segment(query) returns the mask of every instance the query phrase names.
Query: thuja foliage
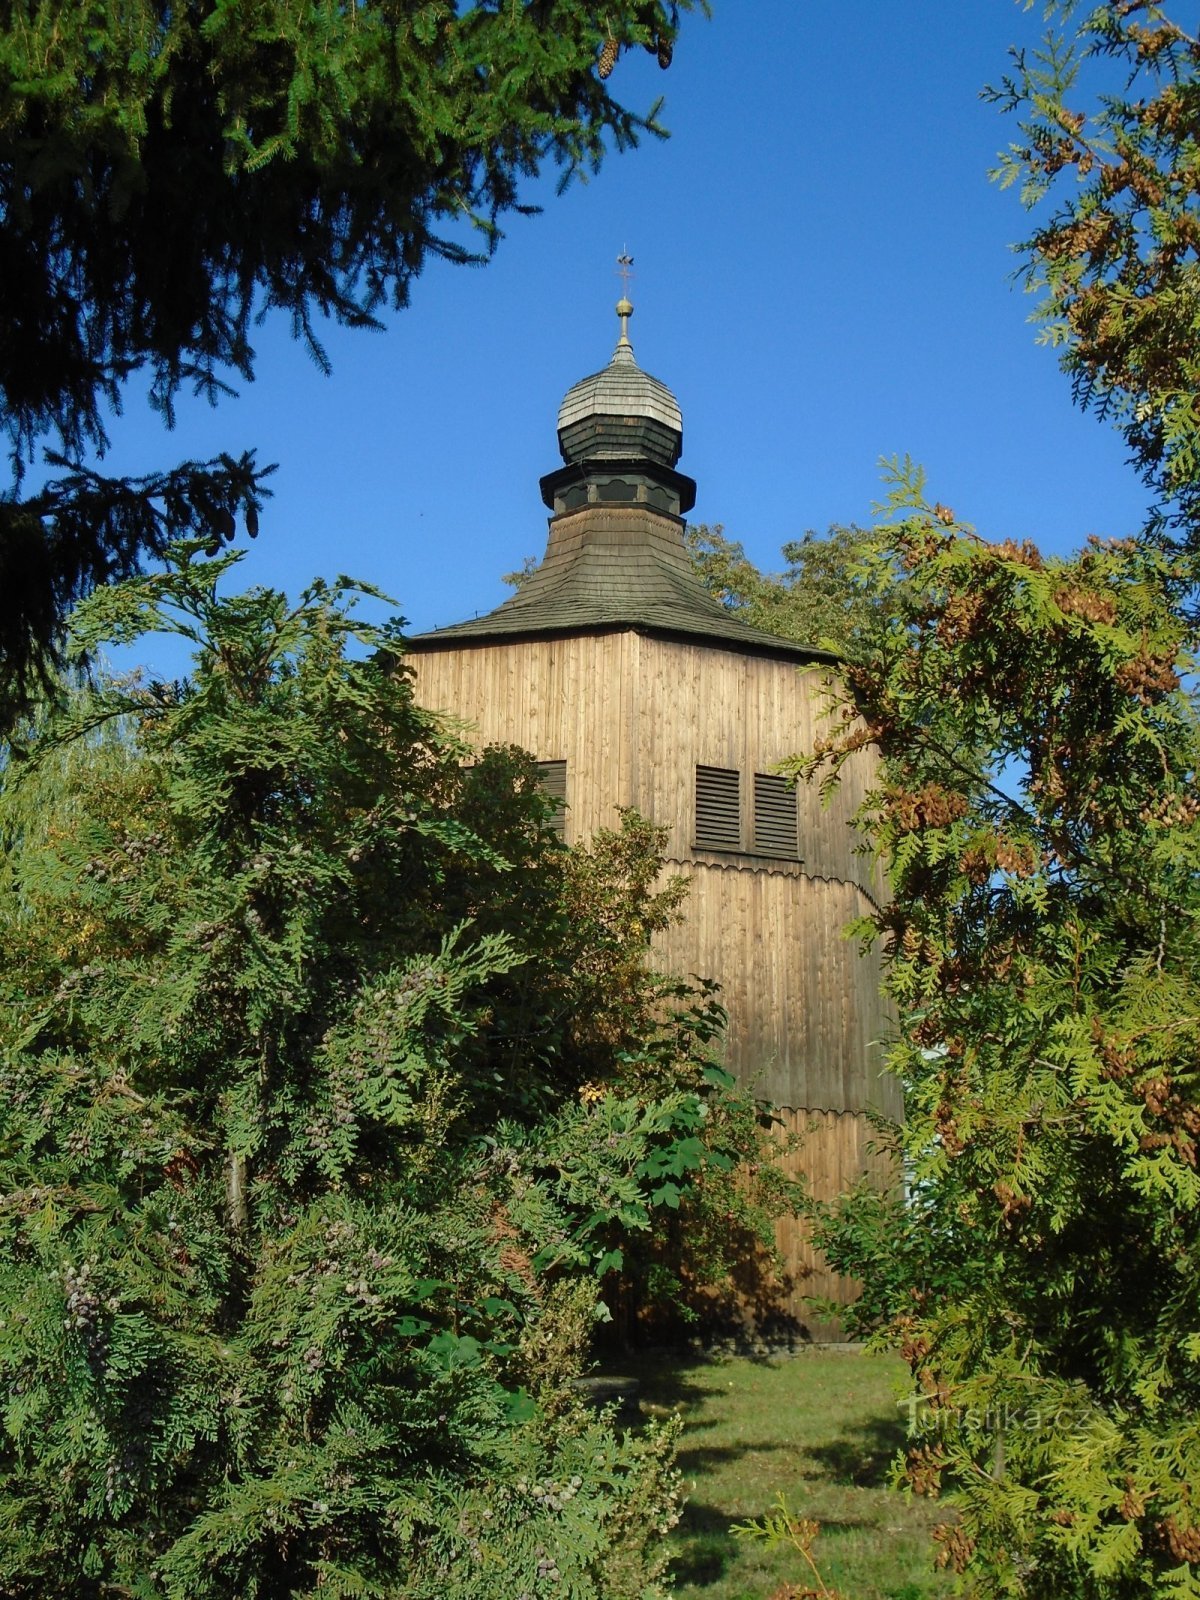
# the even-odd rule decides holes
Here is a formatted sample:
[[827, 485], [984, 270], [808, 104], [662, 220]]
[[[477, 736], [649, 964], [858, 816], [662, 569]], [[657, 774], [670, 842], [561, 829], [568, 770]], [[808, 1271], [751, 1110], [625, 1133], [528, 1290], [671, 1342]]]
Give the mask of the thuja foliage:
[[104, 682], [54, 715], [3, 779], [0, 905], [0, 1590], [15, 1597], [437, 1597], [653, 1597], [678, 1499], [670, 1428], [624, 1437], [582, 1407], [572, 1385], [625, 1243], [736, 1179], [737, 1152], [705, 1054], [719, 1015], [709, 998], [672, 990], [644, 970], [646, 939], [671, 911], [673, 891], [654, 891], [661, 840], [635, 819], [582, 855], [558, 844], [529, 759], [497, 750], [472, 761], [414, 702], [395, 636], [353, 622], [345, 586], [315, 587], [293, 607], [270, 590], [224, 599], [216, 587], [234, 559], [178, 546], [165, 572], [96, 594], [77, 614], [79, 647], [168, 627], [193, 641], [195, 670], [181, 682]]
[[1131, 447], [1131, 456], [1158, 498], [1153, 527], [1194, 544], [1200, 516], [1200, 79], [1200, 41], [1193, 13], [1183, 17], [1181, 7], [1136, 0], [1080, 8], [1077, 0], [1047, 0], [1051, 31], [1042, 50], [1016, 52], [1013, 72], [989, 93], [1020, 120], [1020, 131], [997, 171], [1002, 183], [1018, 183], [1025, 203], [1038, 212], [1037, 227], [1023, 246], [1031, 286], [1042, 289], [1043, 340], [1059, 349], [1078, 399], [1117, 421]]
[[776, 1497], [772, 1510], [759, 1521], [750, 1520], [731, 1526], [730, 1533], [736, 1538], [761, 1541], [768, 1546], [785, 1546], [798, 1557], [797, 1566], [807, 1576], [800, 1584], [785, 1582], [773, 1594], [770, 1600], [847, 1600], [824, 1582], [813, 1550], [821, 1528], [818, 1523], [793, 1511], [781, 1491]]
[[865, 1283], [851, 1323], [900, 1347], [915, 1376], [905, 1477], [913, 1489], [948, 1501], [940, 1554], [972, 1595], [1050, 1600], [1200, 1595], [1200, 978], [1200, 726], [1178, 597], [1188, 572], [1181, 559], [1133, 542], [1093, 543], [1072, 559], [1043, 559], [1030, 543], [985, 544], [946, 507], [927, 504], [918, 475], [900, 471], [878, 545], [860, 572], [890, 604], [855, 642], [846, 665], [848, 696], [825, 743], [802, 766], [831, 780], [850, 751], [874, 748], [880, 773], [862, 814], [867, 840], [889, 871], [890, 897], [860, 930], [883, 941], [898, 1030], [888, 1064], [905, 1082], [906, 1124], [891, 1135], [905, 1174], [903, 1194], [856, 1196], [826, 1219], [822, 1239], [833, 1264]]
[[[282, 312], [322, 365], [317, 319], [374, 327], [383, 308], [406, 306], [414, 279], [431, 256], [459, 263], [485, 259], [504, 215], [524, 209], [526, 182], [551, 167], [567, 178], [596, 170], [605, 152], [663, 132], [654, 107], [642, 115], [620, 103], [600, 65], [623, 47], [646, 46], [669, 64], [679, 16], [695, 0], [478, 0], [365, 0], [346, 7], [261, 0], [254, 5], [32, 0], [0, 11], [0, 413], [14, 471], [12, 490], [0, 498], [0, 687], [19, 711], [35, 689], [64, 606], [97, 583], [130, 575], [142, 555], [160, 556], [165, 542], [153, 516], [113, 485], [108, 518], [80, 522], [87, 494], [70, 510], [70, 471], [57, 483], [55, 507], [17, 501], [23, 464], [43, 440], [77, 463], [86, 448], [104, 448], [106, 407], [119, 408], [123, 383], [141, 373], [167, 421], [183, 386], [214, 400], [254, 372], [253, 321], [261, 313]], [[192, 465], [193, 499], [214, 504], [165, 536], [208, 535], [257, 507], [252, 459]]]

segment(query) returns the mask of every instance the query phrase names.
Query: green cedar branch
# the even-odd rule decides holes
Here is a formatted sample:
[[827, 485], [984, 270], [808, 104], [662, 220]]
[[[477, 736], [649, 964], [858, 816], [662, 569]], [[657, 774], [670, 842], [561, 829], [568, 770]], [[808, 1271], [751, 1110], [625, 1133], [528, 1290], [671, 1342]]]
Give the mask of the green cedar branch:
[[271, 491], [264, 483], [274, 467], [259, 468], [252, 450], [237, 457], [223, 454], [207, 462], [189, 461], [167, 471], [136, 477], [109, 477], [57, 454], [49, 455], [50, 466], [65, 470], [27, 500], [0, 500], [0, 625], [0, 727], [11, 727], [41, 696], [52, 695], [64, 661], [59, 621], [72, 604], [99, 586], [133, 577], [146, 558], [162, 558], [172, 543], [190, 534], [211, 554], [235, 537], [239, 523], [252, 538], [257, 534], [260, 512]]
[[1017, 184], [1024, 205], [1040, 214], [1036, 228], [1021, 245], [1026, 282], [1041, 295], [1042, 341], [1058, 350], [1078, 402], [1115, 421], [1128, 443], [1132, 461], [1156, 496], [1148, 527], [1157, 535], [1200, 547], [1200, 167], [1200, 37], [1176, 15], [1178, 7], [1137, 0], [1093, 6], [1081, 15], [1073, 0], [1051, 0], [1045, 8], [1052, 27], [1041, 50], [1013, 52], [1013, 70], [985, 94], [1004, 111], [1019, 117], [1020, 131], [993, 175], [1005, 186]]
[[[904, 1475], [913, 1491], [946, 1500], [937, 1560], [985, 1600], [1120, 1600], [1197, 1592], [1200, 1534], [1189, 1487], [1200, 1480], [1197, 1247], [1200, 1242], [1200, 804], [1195, 795], [1200, 739], [1187, 621], [1176, 601], [1190, 558], [1141, 541], [1094, 541], [1073, 558], [1043, 558], [1030, 542], [990, 545], [923, 493], [917, 473], [897, 468], [886, 522], [864, 562], [893, 603], [876, 611], [848, 648], [848, 694], [825, 741], [796, 769], [815, 774], [869, 747], [879, 755], [878, 776], [859, 816], [865, 840], [887, 869], [890, 899], [856, 930], [882, 942], [897, 1025], [887, 1064], [905, 1082], [905, 1125], [879, 1131], [906, 1178], [891, 1196], [858, 1191], [820, 1215], [819, 1238], [829, 1261], [864, 1284], [851, 1322], [901, 1352], [914, 1374]], [[989, 782], [997, 771], [1020, 799], [1019, 812]]]

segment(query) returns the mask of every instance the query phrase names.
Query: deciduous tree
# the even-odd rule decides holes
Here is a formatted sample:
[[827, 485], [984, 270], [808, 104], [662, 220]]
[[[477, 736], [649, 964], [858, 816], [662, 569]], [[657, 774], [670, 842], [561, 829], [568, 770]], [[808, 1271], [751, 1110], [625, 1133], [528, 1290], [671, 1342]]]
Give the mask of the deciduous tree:
[[856, 584], [853, 567], [869, 535], [855, 526], [833, 526], [822, 536], [810, 530], [801, 539], [785, 542], [781, 552], [786, 565], [783, 573], [761, 573], [746, 556], [742, 543], [727, 539], [722, 525], [700, 525], [687, 529], [686, 540], [703, 582], [712, 593], [748, 624], [804, 644], [837, 648], [853, 630], [870, 598], [863, 587]]

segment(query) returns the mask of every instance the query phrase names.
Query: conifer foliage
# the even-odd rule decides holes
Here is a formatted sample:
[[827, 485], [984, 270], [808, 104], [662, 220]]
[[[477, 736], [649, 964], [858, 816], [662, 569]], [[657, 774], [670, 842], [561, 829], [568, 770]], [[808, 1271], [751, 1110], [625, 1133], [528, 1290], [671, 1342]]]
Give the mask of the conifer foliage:
[[572, 1386], [624, 1241], [730, 1177], [738, 1152], [722, 1132], [721, 1083], [703, 1049], [720, 1017], [707, 999], [672, 998], [642, 967], [645, 941], [673, 904], [652, 890], [658, 837], [636, 822], [580, 858], [560, 846], [528, 759], [497, 750], [473, 762], [415, 705], [394, 636], [353, 622], [346, 585], [313, 588], [295, 607], [268, 590], [224, 600], [216, 589], [235, 557], [208, 559], [194, 545], [177, 547], [165, 572], [95, 594], [76, 621], [79, 648], [167, 626], [193, 641], [196, 670], [180, 683], [106, 682], [59, 713], [0, 795], [5, 854], [0, 911], [0, 1587], [7, 1596], [195, 1600], [354, 1596], [436, 1600], [654, 1595], [677, 1499], [670, 1428], [625, 1437], [580, 1405]]
[[[414, 280], [429, 258], [479, 263], [496, 244], [501, 218], [525, 207], [524, 185], [547, 166], [567, 178], [597, 169], [607, 148], [628, 149], [644, 133], [662, 135], [654, 107], [642, 115], [623, 105], [596, 72], [602, 46], [641, 44], [668, 60], [680, 13], [696, 0], [478, 0], [359, 0], [347, 6], [260, 0], [251, 5], [38, 0], [0, 9], [0, 416], [14, 471], [12, 492], [0, 496], [0, 728], [31, 701], [66, 607], [96, 584], [128, 576], [174, 536], [231, 537], [234, 518], [256, 519], [261, 483], [248, 456], [191, 464], [191, 492], [173, 505], [190, 513], [163, 533], [154, 494], [131, 498], [129, 479], [108, 486], [108, 517], [95, 517], [86, 492], [71, 509], [69, 487], [86, 449], [104, 446], [107, 405], [118, 409], [124, 382], [143, 373], [166, 420], [182, 387], [216, 400], [254, 372], [253, 325], [259, 313], [283, 312], [319, 364], [328, 364], [315, 329], [321, 316], [355, 327], [376, 326], [381, 309], [406, 306]], [[23, 465], [44, 442], [68, 458], [51, 506], [18, 502]]]
[[899, 1347], [915, 1377], [906, 1478], [916, 1493], [945, 1494], [952, 1511], [938, 1532], [942, 1563], [963, 1575], [964, 1593], [1046, 1600], [1200, 1595], [1200, 958], [1200, 727], [1180, 599], [1186, 560], [1133, 542], [1093, 543], [1072, 559], [1044, 560], [1030, 543], [989, 545], [924, 494], [919, 475], [901, 468], [877, 548], [859, 574], [888, 604], [861, 633], [845, 667], [850, 696], [825, 743], [801, 768], [830, 776], [850, 751], [872, 746], [882, 760], [862, 825], [888, 869], [891, 897], [860, 931], [883, 940], [899, 1026], [889, 1065], [905, 1081], [906, 1123], [891, 1136], [904, 1170], [904, 1193], [854, 1196], [824, 1221], [824, 1245], [834, 1264], [865, 1282], [856, 1324]]
[[1018, 183], [1024, 202], [1036, 212], [1036, 228], [1023, 246], [1030, 286], [1042, 289], [1043, 340], [1059, 350], [1078, 399], [1119, 424], [1144, 479], [1157, 495], [1151, 527], [1194, 545], [1200, 518], [1200, 38], [1194, 11], [1155, 0], [1125, 0], [1082, 8], [1073, 0], [1047, 0], [1051, 30], [1042, 49], [1015, 52], [1013, 70], [989, 95], [1020, 121], [1020, 134], [1003, 157], [997, 175], [1004, 184]]
[[[221, 369], [251, 375], [250, 321], [257, 299], [288, 312], [319, 355], [311, 318], [318, 313], [365, 325], [383, 304], [403, 305], [427, 255], [467, 261], [518, 202], [520, 182], [548, 162], [570, 173], [599, 165], [608, 138], [625, 147], [657, 124], [614, 101], [595, 73], [600, 46], [671, 40], [679, 8], [641, 0], [489, 0], [463, 7], [450, 0], [414, 0], [340, 8], [262, 1], [252, 13], [230, 6], [91, 5], [48, 0], [8, 11], [0, 33], [0, 273], [6, 287], [0, 389], [6, 428], [17, 447], [52, 429], [69, 450], [103, 435], [99, 405], [130, 371], [147, 364], [162, 406], [187, 381], [219, 392]], [[455, 227], [462, 219], [485, 230], [478, 242]]]

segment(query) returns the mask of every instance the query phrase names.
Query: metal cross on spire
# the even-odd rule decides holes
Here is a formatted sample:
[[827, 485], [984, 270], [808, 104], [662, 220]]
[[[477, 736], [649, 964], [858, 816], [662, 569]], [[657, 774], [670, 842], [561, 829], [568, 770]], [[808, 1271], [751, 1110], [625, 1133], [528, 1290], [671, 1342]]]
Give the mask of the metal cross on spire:
[[622, 326], [617, 350], [631, 351], [631, 347], [628, 335], [628, 320], [634, 309], [628, 298], [628, 288], [630, 279], [634, 276], [632, 270], [634, 258], [627, 251], [627, 247], [623, 247], [623, 251], [617, 258], [617, 271], [623, 282], [623, 292], [616, 308]]

